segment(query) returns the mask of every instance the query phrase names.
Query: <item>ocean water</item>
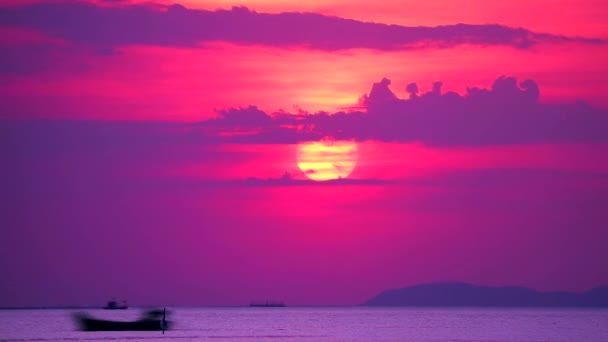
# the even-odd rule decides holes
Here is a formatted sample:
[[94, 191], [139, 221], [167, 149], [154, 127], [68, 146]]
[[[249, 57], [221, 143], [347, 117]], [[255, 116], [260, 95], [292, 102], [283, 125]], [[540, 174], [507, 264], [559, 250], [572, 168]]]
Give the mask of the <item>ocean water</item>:
[[[168, 308], [171, 312], [170, 319], [175, 322], [174, 329], [161, 334], [161, 332], [79, 332], [71, 317], [72, 310], [0, 310], [0, 341], [134, 341], [145, 340], [186, 341], [405, 341], [500, 342], [504, 341], [539, 342], [608, 342], [608, 310], [558, 309], [518, 309], [428, 308], [287, 308]], [[81, 310], [96, 317], [119, 320], [135, 320], [142, 314], [137, 308], [123, 311]]]

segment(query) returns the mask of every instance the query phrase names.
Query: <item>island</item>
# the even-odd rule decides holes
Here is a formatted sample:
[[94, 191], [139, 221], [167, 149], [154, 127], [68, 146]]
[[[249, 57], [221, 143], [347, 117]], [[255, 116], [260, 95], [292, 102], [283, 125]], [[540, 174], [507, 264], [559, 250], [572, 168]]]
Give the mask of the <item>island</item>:
[[578, 293], [572, 292], [542, 292], [527, 288], [510, 286], [500, 287], [480, 286], [458, 282], [450, 282], [446, 283], [431, 283], [396, 289], [386, 290], [360, 305], [365, 306], [392, 306], [449, 307], [576, 307], [608, 307], [608, 286], [597, 287], [585, 292]]

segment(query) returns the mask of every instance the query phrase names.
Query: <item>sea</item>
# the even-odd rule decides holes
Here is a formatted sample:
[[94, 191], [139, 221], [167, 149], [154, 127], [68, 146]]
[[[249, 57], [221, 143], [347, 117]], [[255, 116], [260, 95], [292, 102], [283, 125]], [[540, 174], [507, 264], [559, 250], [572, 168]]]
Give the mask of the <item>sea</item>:
[[174, 322], [174, 329], [164, 332], [79, 332], [71, 314], [75, 312], [85, 312], [97, 318], [120, 320], [137, 320], [143, 309], [131, 308], [124, 310], [77, 309], [0, 310], [0, 341], [137, 341], [144, 340], [181, 341], [338, 341], [485, 342], [608, 342], [608, 309], [537, 309], [455, 308], [401, 308], [335, 307], [329, 308], [303, 307], [265, 308], [244, 307], [240, 308], [167, 308], [170, 312], [168, 319]]

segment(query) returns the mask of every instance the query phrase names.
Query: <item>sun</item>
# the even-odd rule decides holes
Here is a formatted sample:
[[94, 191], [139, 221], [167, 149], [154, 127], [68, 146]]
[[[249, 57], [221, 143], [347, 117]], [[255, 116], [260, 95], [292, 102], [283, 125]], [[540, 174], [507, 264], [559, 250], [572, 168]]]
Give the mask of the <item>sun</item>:
[[330, 139], [325, 139], [321, 141], [302, 143], [298, 144], [297, 149], [297, 164], [301, 171], [309, 178], [316, 181], [328, 180], [342, 178], [347, 178], [353, 171], [356, 165], [358, 157], [357, 147], [355, 141], [334, 141]]

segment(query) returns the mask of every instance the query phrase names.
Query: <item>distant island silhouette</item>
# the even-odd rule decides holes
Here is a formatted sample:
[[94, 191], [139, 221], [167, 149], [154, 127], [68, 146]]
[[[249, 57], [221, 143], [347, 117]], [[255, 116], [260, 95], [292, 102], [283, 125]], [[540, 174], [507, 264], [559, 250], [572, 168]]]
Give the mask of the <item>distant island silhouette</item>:
[[608, 286], [597, 287], [583, 293], [563, 292], [542, 292], [523, 287], [498, 287], [480, 286], [457, 282], [448, 282], [444, 283], [436, 283], [424, 284], [398, 289], [386, 290], [361, 305], [366, 306], [415, 306], [438, 307], [462, 307], [466, 306], [479, 307], [608, 307]]

